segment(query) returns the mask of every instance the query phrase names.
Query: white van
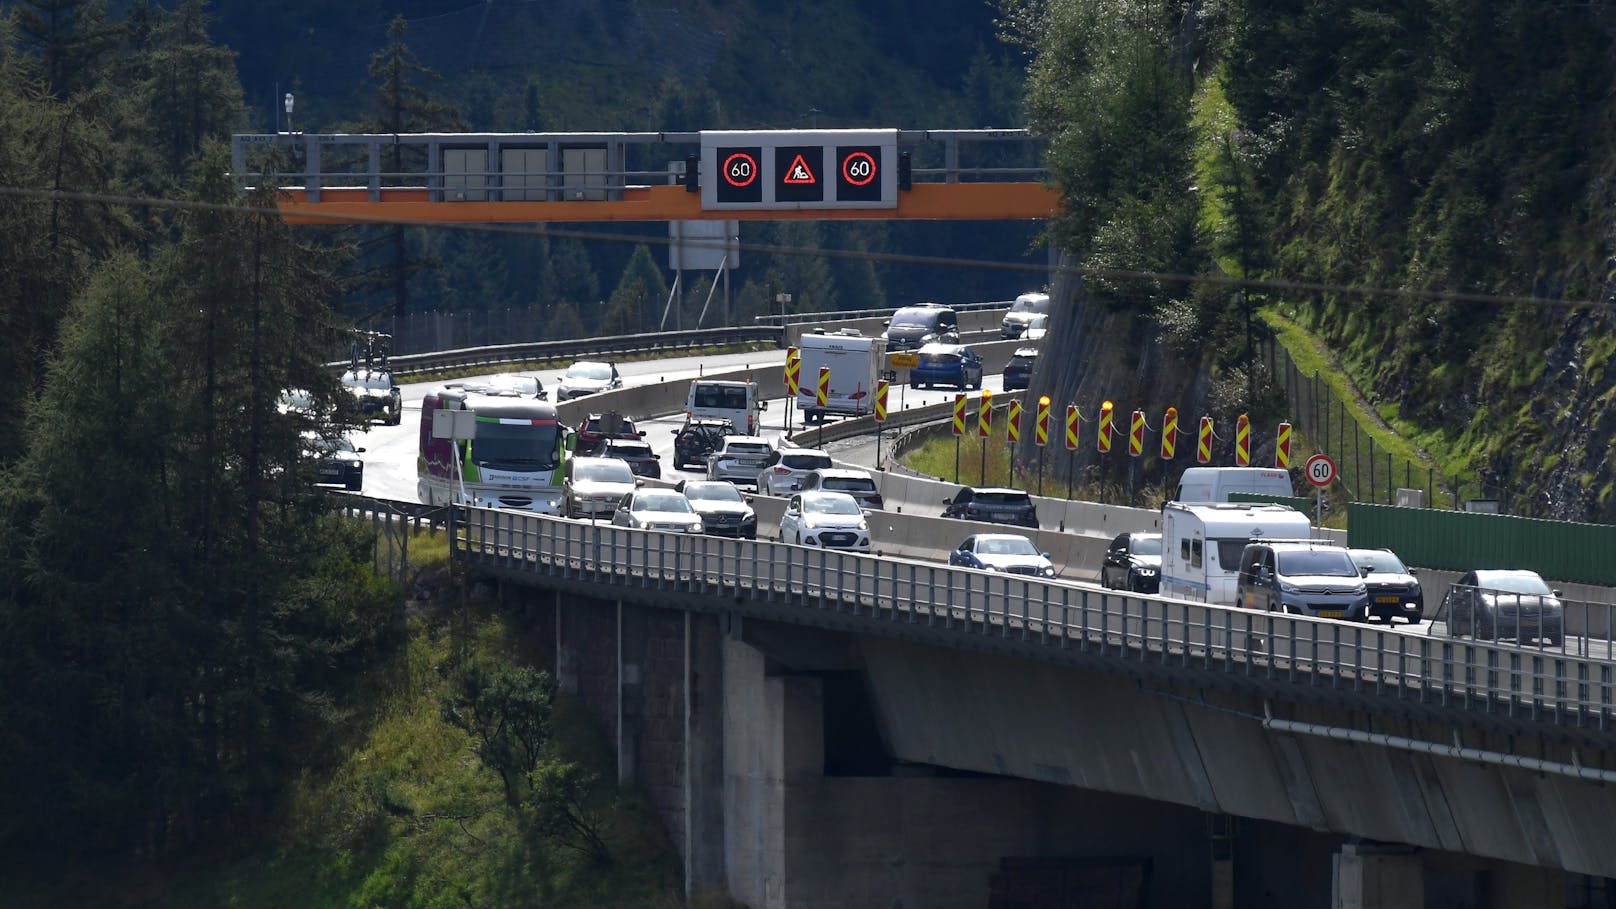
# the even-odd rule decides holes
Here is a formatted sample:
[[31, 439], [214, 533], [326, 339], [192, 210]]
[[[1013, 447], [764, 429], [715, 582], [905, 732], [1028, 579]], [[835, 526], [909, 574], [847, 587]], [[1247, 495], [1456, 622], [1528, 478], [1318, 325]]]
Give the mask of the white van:
[[1289, 497], [1295, 496], [1288, 471], [1276, 468], [1238, 467], [1190, 467], [1183, 472], [1174, 501], [1189, 504], [1230, 501], [1229, 494], [1234, 492]]
[[1286, 506], [1268, 503], [1211, 503], [1193, 504], [1170, 502], [1163, 506], [1160, 590], [1162, 595], [1222, 605], [1238, 605], [1237, 586], [1241, 556], [1248, 543], [1262, 539], [1308, 539], [1312, 530], [1308, 516]]
[[767, 402], [760, 399], [758, 385], [752, 381], [696, 379], [691, 383], [687, 397], [686, 415], [691, 419], [703, 418], [730, 419], [737, 435], [758, 435], [761, 429], [761, 411], [766, 408]]
[[1047, 315], [1049, 307], [1049, 295], [1045, 293], [1026, 293], [1018, 296], [1005, 316], [1001, 325], [1001, 337], [1005, 339], [1021, 338], [1035, 315]]

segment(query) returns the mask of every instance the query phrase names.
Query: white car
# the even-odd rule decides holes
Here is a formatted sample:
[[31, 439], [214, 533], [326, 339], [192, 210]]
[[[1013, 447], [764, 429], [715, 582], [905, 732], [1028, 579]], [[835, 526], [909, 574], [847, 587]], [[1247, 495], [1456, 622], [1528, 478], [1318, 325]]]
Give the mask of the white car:
[[779, 535], [781, 542], [812, 546], [870, 552], [872, 544], [867, 515], [851, 495], [840, 492], [821, 491], [795, 494], [790, 499], [780, 520]]
[[1008, 573], [1053, 578], [1057, 572], [1047, 553], [1039, 551], [1031, 539], [1024, 535], [985, 533], [968, 536], [949, 556], [949, 565]]
[[661, 488], [641, 488], [623, 496], [613, 514], [612, 523], [619, 526], [641, 529], [699, 534], [704, 532], [703, 520], [690, 503], [681, 493]]
[[445, 387], [458, 387], [466, 391], [497, 397], [518, 397], [544, 400], [548, 398], [548, 393], [537, 376], [510, 373], [498, 373], [482, 379], [457, 380], [445, 383]]
[[564, 401], [598, 392], [621, 388], [623, 384], [620, 374], [614, 364], [600, 361], [578, 361], [571, 365], [561, 377], [556, 390], [556, 401]]
[[800, 482], [799, 489], [804, 492], [821, 490], [847, 492], [860, 502], [861, 507], [873, 510], [884, 510], [884, 500], [871, 473], [867, 470], [856, 468], [820, 468], [809, 472]]
[[389, 369], [378, 369], [360, 368], [347, 370], [341, 377], [340, 383], [351, 396], [356, 410], [367, 417], [377, 415], [384, 425], [399, 425], [402, 418], [401, 392]]
[[756, 478], [757, 489], [760, 494], [773, 495], [784, 495], [798, 490], [804, 477], [814, 470], [830, 468], [834, 464], [828, 452], [818, 449], [782, 448], [777, 451], [767, 468], [759, 472]]
[[1047, 313], [1034, 314], [1028, 321], [1027, 326], [1019, 338], [1024, 341], [1042, 340], [1047, 334], [1049, 318]]
[[707, 479], [749, 484], [756, 484], [759, 473], [768, 463], [776, 452], [774, 442], [759, 436], [726, 436], [720, 449], [708, 456]]
[[610, 515], [624, 496], [638, 488], [640, 482], [626, 461], [616, 458], [594, 457], [576, 457], [565, 462], [561, 511], [564, 516], [577, 518], [599, 515]]

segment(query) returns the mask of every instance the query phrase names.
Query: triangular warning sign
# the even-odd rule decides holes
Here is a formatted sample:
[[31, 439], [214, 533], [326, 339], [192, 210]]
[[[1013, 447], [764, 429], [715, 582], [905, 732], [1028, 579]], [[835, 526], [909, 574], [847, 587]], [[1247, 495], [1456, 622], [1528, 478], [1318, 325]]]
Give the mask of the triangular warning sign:
[[818, 182], [805, 160], [802, 154], [797, 154], [782, 181], [786, 184], [813, 184]]

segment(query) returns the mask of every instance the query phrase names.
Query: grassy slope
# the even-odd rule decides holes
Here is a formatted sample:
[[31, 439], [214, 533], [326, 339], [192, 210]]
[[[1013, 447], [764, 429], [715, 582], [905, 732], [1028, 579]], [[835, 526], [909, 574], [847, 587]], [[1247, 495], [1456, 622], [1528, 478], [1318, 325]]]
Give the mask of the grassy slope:
[[504, 804], [498, 778], [479, 763], [468, 736], [442, 719], [438, 703], [446, 670], [460, 657], [475, 657], [535, 662], [521, 627], [486, 603], [458, 603], [458, 588], [446, 572], [447, 546], [441, 533], [410, 542], [411, 571], [435, 579], [429, 607], [410, 619], [407, 646], [370, 676], [364, 713], [353, 718], [352, 745], [338, 767], [305, 769], [278, 814], [256, 835], [158, 872], [135, 862], [126, 867], [33, 866], [4, 876], [8, 905], [274, 909], [289, 907], [681, 906], [680, 862], [651, 807], [637, 793], [615, 789], [610, 745], [594, 720], [578, 701], [558, 695], [554, 731], [562, 755], [602, 775], [591, 795], [616, 861], [606, 868], [588, 866], [565, 848], [524, 838]]

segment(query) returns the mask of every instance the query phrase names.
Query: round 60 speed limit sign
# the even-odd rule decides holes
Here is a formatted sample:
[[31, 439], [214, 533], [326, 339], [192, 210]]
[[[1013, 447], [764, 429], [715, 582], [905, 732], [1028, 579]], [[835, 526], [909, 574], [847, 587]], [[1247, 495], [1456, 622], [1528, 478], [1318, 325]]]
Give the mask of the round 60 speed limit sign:
[[1337, 477], [1337, 464], [1327, 455], [1321, 453], [1311, 456], [1305, 463], [1305, 472], [1308, 482], [1316, 487], [1323, 488], [1329, 486]]

